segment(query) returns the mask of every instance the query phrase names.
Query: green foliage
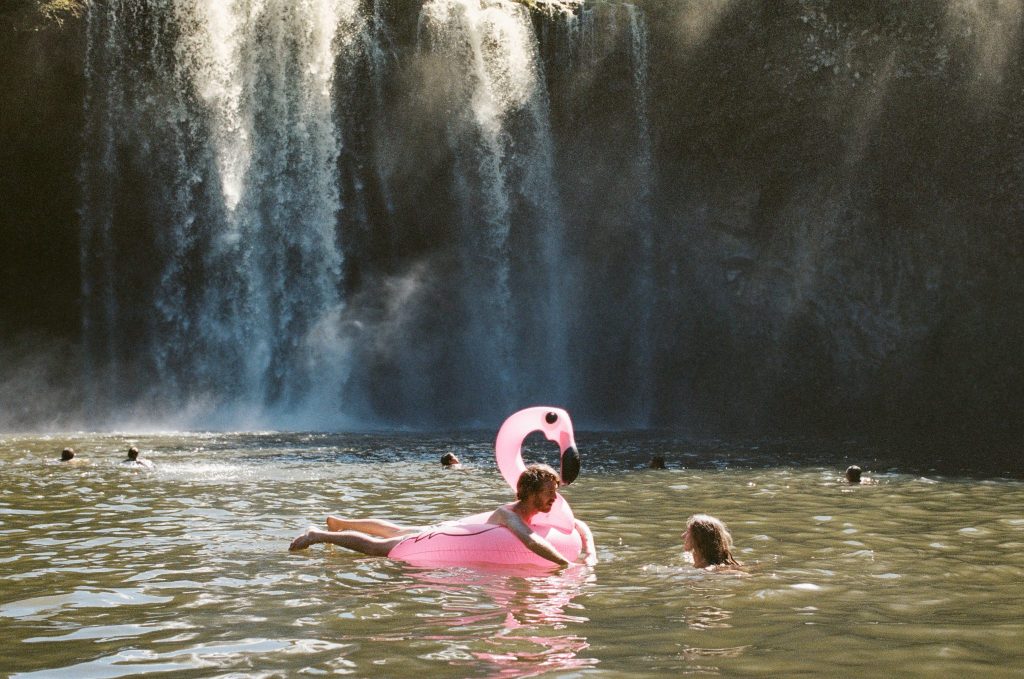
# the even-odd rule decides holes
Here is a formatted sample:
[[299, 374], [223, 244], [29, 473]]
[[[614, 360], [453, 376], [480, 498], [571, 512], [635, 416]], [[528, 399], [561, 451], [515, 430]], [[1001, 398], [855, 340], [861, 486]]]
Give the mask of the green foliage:
[[62, 24], [65, 18], [75, 18], [80, 17], [85, 10], [85, 0], [48, 0], [38, 4], [37, 12], [47, 20]]
[[532, 10], [548, 13], [561, 12], [569, 12], [573, 11], [583, 4], [583, 0], [516, 0]]
[[35, 31], [54, 27], [61, 28], [66, 20], [78, 18], [84, 13], [87, 0], [5, 0], [0, 7], [0, 30], [29, 31]]

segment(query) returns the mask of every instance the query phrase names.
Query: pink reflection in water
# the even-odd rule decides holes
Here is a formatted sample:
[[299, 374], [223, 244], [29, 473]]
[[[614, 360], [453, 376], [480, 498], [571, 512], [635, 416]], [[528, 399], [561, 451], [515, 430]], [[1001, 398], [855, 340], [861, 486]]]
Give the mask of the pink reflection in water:
[[[480, 660], [491, 666], [488, 676], [498, 678], [527, 677], [553, 671], [561, 671], [591, 667], [600, 662], [595, 658], [579, 657], [590, 645], [585, 636], [560, 632], [569, 626], [586, 623], [589, 619], [582, 614], [583, 606], [572, 602], [595, 577], [591, 568], [574, 567], [558, 575], [532, 569], [510, 574], [507, 566], [499, 571], [482, 567], [474, 569], [453, 569], [410, 572], [413, 579], [434, 590], [454, 595], [441, 604], [445, 613], [457, 615], [432, 616], [427, 620], [461, 632], [457, 635], [435, 635], [427, 638], [442, 641], [465, 642], [465, 630], [479, 625], [486, 634], [479, 644], [495, 648], [468, 650], [477, 662], [451, 659], [451, 665], [479, 665]], [[495, 605], [494, 610], [481, 611], [479, 598], [456, 596], [470, 588], [486, 595]], [[496, 618], [503, 618], [498, 631], [494, 631]]]

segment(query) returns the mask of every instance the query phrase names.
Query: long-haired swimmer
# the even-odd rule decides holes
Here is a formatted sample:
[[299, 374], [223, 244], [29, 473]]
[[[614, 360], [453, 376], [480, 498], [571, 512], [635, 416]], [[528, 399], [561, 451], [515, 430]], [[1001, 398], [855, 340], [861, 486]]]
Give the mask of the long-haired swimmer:
[[733, 544], [731, 535], [723, 522], [717, 518], [704, 514], [696, 514], [689, 517], [687, 521], [686, 528], [682, 534], [684, 550], [692, 553], [694, 567], [706, 569], [729, 568], [738, 569], [742, 564], [736, 560], [732, 553]]

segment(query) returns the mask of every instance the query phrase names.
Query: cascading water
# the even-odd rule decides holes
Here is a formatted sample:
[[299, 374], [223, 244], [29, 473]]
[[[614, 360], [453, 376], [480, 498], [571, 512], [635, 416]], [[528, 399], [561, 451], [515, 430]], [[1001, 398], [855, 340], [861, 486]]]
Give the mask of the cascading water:
[[[571, 230], [580, 235], [569, 246], [595, 267], [580, 277], [600, 284], [577, 288], [577, 303], [588, 310], [587, 317], [577, 319], [573, 337], [587, 342], [592, 351], [577, 355], [577, 373], [595, 376], [590, 389], [579, 396], [596, 410], [609, 409], [620, 426], [648, 426], [654, 405], [656, 346], [670, 328], [662, 328], [654, 310], [665, 310], [656, 285], [659, 253], [655, 246], [655, 218], [651, 202], [655, 178], [648, 106], [649, 95], [646, 21], [638, 7], [625, 3], [603, 3], [562, 14], [562, 20], [546, 27], [543, 38], [558, 70], [553, 76], [559, 95], [556, 107], [561, 113], [559, 136], [562, 140], [562, 181], [576, 222]], [[618, 148], [620, 153], [610, 159], [602, 153], [605, 148]], [[615, 96], [609, 96], [608, 83], [616, 83]]]
[[[401, 11], [384, 0], [235, 0], [114, 1], [90, 8], [86, 152], [82, 165], [83, 326], [97, 420], [104, 411], [121, 420], [178, 411], [181, 424], [211, 426], [343, 427], [349, 417], [451, 422], [490, 419], [518, 406], [539, 402], [569, 403], [582, 388], [580, 372], [592, 369], [571, 335], [624, 330], [590, 319], [586, 306], [613, 302], [593, 292], [582, 266], [590, 226], [567, 214], [566, 168], [552, 120], [565, 101], [553, 103], [537, 25], [568, 25], [570, 63], [611, 50], [596, 28], [572, 29], [581, 7], [542, 18], [512, 0], [428, 0], [410, 31]], [[647, 335], [654, 301], [649, 293], [650, 214], [633, 207], [626, 213], [636, 237], [628, 299], [636, 334]], [[631, 182], [652, 180], [645, 98], [631, 112]], [[632, 61], [625, 75], [640, 99], [647, 96], [642, 18], [631, 9]], [[642, 381], [652, 365], [636, 339], [627, 379]], [[623, 415], [639, 424], [647, 405]]]
[[527, 8], [518, 3], [503, 0], [481, 3], [474, 0], [431, 0], [421, 11], [421, 45], [450, 69], [447, 136], [455, 158], [453, 184], [459, 209], [458, 222], [462, 265], [458, 274], [466, 323], [462, 354], [472, 358], [478, 368], [468, 373], [476, 383], [463, 385], [483, 395], [491, 390], [506, 409], [518, 403], [545, 400], [559, 402], [567, 395], [567, 342], [565, 282], [562, 278], [564, 230], [553, 173], [553, 143], [548, 117], [549, 103], [534, 31]]
[[636, 123], [635, 176], [638, 189], [632, 208], [637, 245], [638, 263], [634, 285], [634, 307], [637, 311], [634, 334], [637, 339], [632, 381], [636, 386], [631, 417], [634, 424], [649, 425], [654, 403], [654, 351], [660, 333], [654, 326], [654, 310], [661, 306], [655, 284], [657, 273], [655, 269], [656, 254], [654, 236], [655, 221], [652, 206], [652, 189], [655, 183], [651, 134], [648, 110], [649, 91], [648, 87], [647, 28], [643, 15], [635, 5], [624, 5], [629, 25], [629, 43], [633, 80], [634, 119]]
[[[225, 219], [206, 258], [212, 271], [231, 272], [222, 285], [207, 287], [199, 310], [202, 326], [216, 328], [208, 340], [216, 354], [242, 346], [243, 393], [256, 395], [258, 404], [297, 406], [309, 395], [339, 398], [346, 356], [333, 353], [334, 343], [320, 341], [341, 311], [340, 279], [342, 259], [336, 233], [340, 203], [336, 179], [339, 138], [334, 118], [333, 91], [337, 53], [349, 46], [360, 27], [355, 3], [320, 2], [235, 5], [224, 36], [211, 31], [209, 37], [215, 59], [210, 70], [200, 68], [196, 74], [203, 101], [217, 113], [211, 139], [223, 189]], [[224, 309], [229, 309], [227, 325], [221, 323]], [[206, 26], [222, 26], [224, 22], [208, 21]]]
[[[93, 142], [99, 150], [84, 166], [83, 249], [87, 336], [93, 343], [88, 355], [110, 381], [95, 388], [145, 396], [146, 390], [117, 379], [151, 380], [163, 398], [209, 398], [230, 417], [280, 405], [295, 411], [311, 398], [339, 399], [346, 359], [330, 330], [342, 309], [340, 284], [342, 257], [337, 238], [340, 203], [336, 177], [340, 142], [335, 117], [333, 90], [337, 61], [359, 34], [362, 22], [355, 0], [217, 2], [178, 0], [168, 8], [133, 0], [96, 5], [90, 11], [89, 124], [104, 132]], [[124, 220], [122, 206], [112, 204], [111, 192], [123, 196], [141, 183], [134, 219]], [[110, 232], [127, 227], [134, 229], [132, 245], [115, 243]], [[119, 373], [115, 366], [140, 363], [154, 372]]]

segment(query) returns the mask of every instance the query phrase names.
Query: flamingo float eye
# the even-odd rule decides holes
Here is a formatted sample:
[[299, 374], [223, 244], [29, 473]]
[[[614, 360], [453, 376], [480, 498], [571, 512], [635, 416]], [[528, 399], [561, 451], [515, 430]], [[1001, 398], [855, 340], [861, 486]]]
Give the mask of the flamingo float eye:
[[545, 419], [548, 424], [553, 424], [558, 420], [558, 416], [555, 412], [549, 412], [545, 415]]

